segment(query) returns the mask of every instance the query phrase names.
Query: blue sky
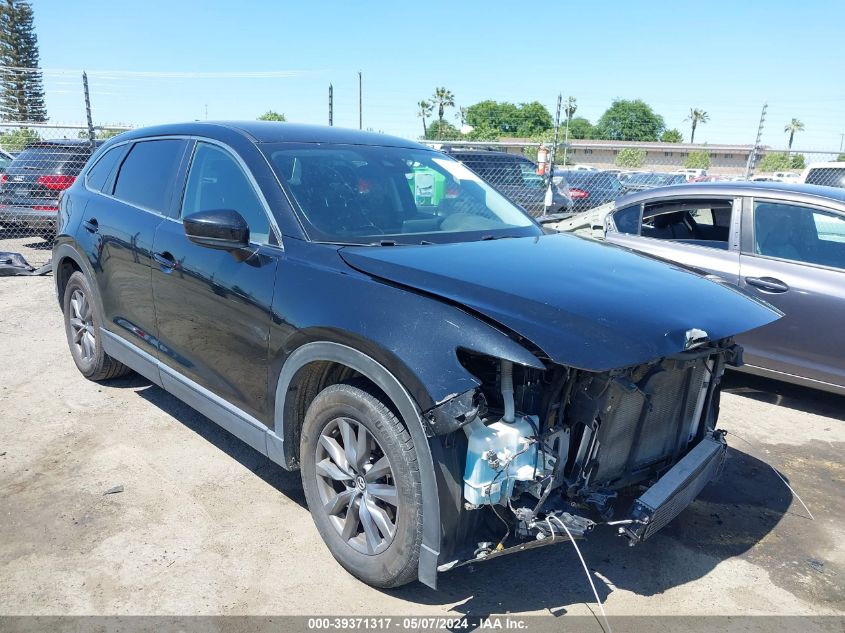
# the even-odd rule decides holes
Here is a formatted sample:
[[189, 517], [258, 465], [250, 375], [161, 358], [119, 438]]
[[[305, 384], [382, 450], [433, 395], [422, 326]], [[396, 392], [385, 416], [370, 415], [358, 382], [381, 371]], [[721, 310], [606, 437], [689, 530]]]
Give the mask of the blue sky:
[[[49, 114], [54, 121], [81, 122], [84, 116], [78, 69], [89, 70], [95, 121], [136, 125], [205, 118], [214, 119], [254, 118], [268, 109], [284, 112], [290, 121], [327, 123], [327, 84], [334, 83], [336, 125], [358, 127], [357, 71], [364, 76], [364, 126], [412, 138], [423, 132], [414, 104], [442, 85], [453, 91], [460, 106], [487, 99], [521, 102], [538, 100], [552, 109], [558, 92], [578, 98], [578, 113], [595, 122], [613, 98], [642, 98], [689, 138], [685, 117], [692, 106], [707, 110], [711, 120], [696, 131], [697, 142], [753, 143], [762, 102], [770, 103], [763, 143], [785, 147], [784, 125], [796, 116], [807, 126], [794, 142], [797, 149], [838, 149], [845, 126], [845, 83], [843, 79], [845, 4], [842, 0], [785, 1], [779, 0], [628, 1], [531, 3], [427, 0], [423, 3], [325, 0], [321, 2], [152, 0], [125, 2], [121, 0], [33, 0]], [[219, 73], [295, 71], [291, 76], [221, 77]], [[159, 77], [160, 72], [218, 73], [214, 76]]]

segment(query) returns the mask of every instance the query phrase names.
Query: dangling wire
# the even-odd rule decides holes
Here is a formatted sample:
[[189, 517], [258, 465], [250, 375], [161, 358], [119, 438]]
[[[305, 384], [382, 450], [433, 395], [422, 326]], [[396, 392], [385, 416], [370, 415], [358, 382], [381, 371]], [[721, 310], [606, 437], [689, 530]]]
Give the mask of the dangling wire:
[[[772, 465], [768, 464], [770, 467], [792, 494], [801, 504], [805, 509], [811, 520], [815, 520], [814, 516], [798, 494], [792, 487], [778, 470]], [[735, 433], [731, 431], [726, 431], [726, 433], [738, 438], [752, 448], [756, 448], [753, 444]]]
[[555, 520], [564, 530], [571, 541], [579, 558], [600, 610], [605, 623], [607, 627], [608, 633], [613, 633], [608, 619], [592, 578], [590, 574], [584, 558], [576, 541], [564, 523], [555, 515], [551, 515], [551, 519]]

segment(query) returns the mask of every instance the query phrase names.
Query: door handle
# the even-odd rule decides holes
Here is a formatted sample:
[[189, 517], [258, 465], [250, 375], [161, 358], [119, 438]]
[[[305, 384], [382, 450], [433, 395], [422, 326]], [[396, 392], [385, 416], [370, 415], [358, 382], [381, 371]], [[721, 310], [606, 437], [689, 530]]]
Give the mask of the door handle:
[[164, 252], [162, 253], [153, 253], [153, 259], [164, 269], [171, 270], [176, 267], [177, 263], [174, 257], [168, 252]]
[[771, 277], [746, 277], [745, 281], [750, 285], [766, 292], [775, 293], [782, 293], [788, 291], [789, 289], [788, 285], [778, 279]]
[[98, 233], [98, 222], [94, 217], [89, 220], [83, 221], [82, 225], [84, 229], [91, 233]]

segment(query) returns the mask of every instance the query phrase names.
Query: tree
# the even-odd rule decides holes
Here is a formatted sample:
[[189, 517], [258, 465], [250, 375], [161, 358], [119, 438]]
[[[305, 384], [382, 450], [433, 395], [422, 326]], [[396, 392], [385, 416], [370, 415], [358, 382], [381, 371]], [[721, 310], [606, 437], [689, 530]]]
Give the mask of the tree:
[[574, 117], [569, 122], [569, 132], [568, 130], [569, 139], [589, 139], [594, 138], [594, 128], [588, 119], [581, 117]]
[[0, 134], [0, 147], [8, 152], [18, 152], [24, 149], [28, 145], [42, 140], [36, 131], [26, 128], [17, 128]]
[[551, 115], [547, 108], [537, 101], [527, 103], [522, 103], [517, 107], [518, 115], [517, 136], [530, 136], [543, 133], [553, 129], [554, 123]]
[[426, 119], [430, 117], [433, 113], [433, 107], [431, 103], [425, 100], [422, 100], [417, 103], [418, 111], [417, 116], [421, 118], [424, 130], [424, 137], [426, 137], [428, 131]]
[[630, 147], [620, 150], [615, 159], [615, 164], [620, 167], [627, 168], [638, 168], [642, 166], [645, 161], [646, 155], [645, 150]]
[[845, 153], [841, 153], [837, 156], [836, 161], [837, 162], [845, 162]]
[[262, 121], [268, 121], [285, 122], [286, 118], [284, 114], [272, 110], [268, 110], [263, 114], [258, 117], [257, 120]]
[[663, 117], [655, 113], [650, 106], [641, 100], [618, 100], [613, 101], [611, 105], [600, 118], [595, 127], [595, 134], [599, 139], [614, 140], [643, 141], [656, 141], [665, 129], [665, 123]]
[[432, 103], [436, 105], [438, 110], [438, 127], [441, 131], [439, 138], [443, 138], [442, 132], [444, 121], [445, 108], [455, 106], [454, 97], [453, 93], [444, 87], [439, 87], [435, 89], [432, 99]]
[[668, 129], [663, 132], [660, 138], [660, 142], [675, 143], [683, 143], [683, 135], [679, 130], [675, 129]]
[[3, 119], [30, 122], [44, 122], [48, 119], [46, 110], [37, 38], [34, 29], [32, 8], [29, 3], [22, 0], [4, 0], [0, 7], [0, 66], [4, 67], [0, 81], [0, 113]]
[[566, 106], [565, 104], [564, 108], [564, 112], [566, 121], [571, 123], [575, 112], [577, 111], [577, 99], [571, 96], [567, 98]]
[[781, 152], [777, 152], [773, 153], [768, 153], [764, 156], [759, 165], [759, 170], [762, 172], [767, 172], [784, 171], [792, 169], [792, 163], [787, 153]]
[[696, 151], [690, 152], [684, 161], [684, 167], [691, 169], [702, 169], [706, 170], [710, 168], [711, 164], [711, 159], [709, 153], [705, 150]]
[[696, 130], [698, 124], [703, 124], [709, 122], [709, 116], [707, 112], [699, 109], [691, 108], [689, 116], [684, 120], [691, 121], [691, 138], [690, 143], [694, 145], [694, 138]]
[[805, 127], [804, 123], [799, 120], [795, 118], [792, 118], [791, 122], [785, 126], [784, 131], [785, 133], [789, 133], [788, 152], [791, 152], [792, 144], [793, 146], [794, 135], [796, 132], [803, 131]]
[[792, 169], [803, 170], [806, 166], [806, 162], [804, 154], [796, 154], [791, 157], [790, 162]]
[[447, 121], [438, 121], [436, 125], [429, 126], [425, 138], [427, 140], [459, 140], [464, 138], [458, 129]]
[[516, 105], [506, 102], [498, 102], [491, 100], [486, 100], [467, 107], [466, 120], [467, 124], [475, 128], [485, 127], [496, 129], [502, 134], [515, 136], [519, 125], [519, 109]]

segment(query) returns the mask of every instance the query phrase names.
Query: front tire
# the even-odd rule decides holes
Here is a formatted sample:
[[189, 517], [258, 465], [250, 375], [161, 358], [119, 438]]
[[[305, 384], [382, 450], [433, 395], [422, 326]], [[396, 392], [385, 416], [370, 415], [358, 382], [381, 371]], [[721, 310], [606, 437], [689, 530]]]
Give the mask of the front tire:
[[64, 319], [67, 339], [74, 362], [81, 373], [90, 380], [95, 381], [113, 379], [127, 374], [131, 369], [106, 354], [103, 349], [100, 328], [103, 322], [95, 301], [94, 292], [84, 274], [78, 271], [70, 276], [64, 291], [63, 303]]
[[317, 529], [334, 557], [350, 573], [370, 585], [383, 588], [400, 586], [416, 579], [422, 538], [422, 502], [420, 478], [414, 445], [405, 426], [380, 398], [363, 384], [335, 384], [321, 391], [308, 408], [303, 425], [300, 445], [301, 471], [306, 499]]

